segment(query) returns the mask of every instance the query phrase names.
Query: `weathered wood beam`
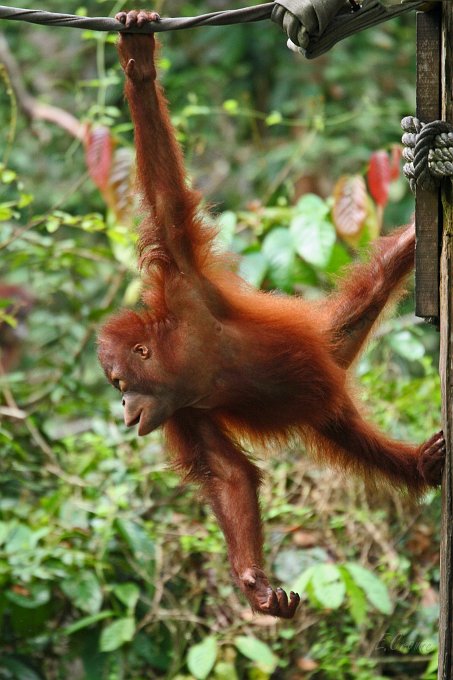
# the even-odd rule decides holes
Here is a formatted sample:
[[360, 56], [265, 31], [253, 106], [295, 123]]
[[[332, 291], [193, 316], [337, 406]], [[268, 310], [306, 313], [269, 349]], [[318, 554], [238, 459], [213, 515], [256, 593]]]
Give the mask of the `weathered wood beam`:
[[[415, 201], [416, 209], [416, 265], [415, 312], [417, 316], [430, 319], [437, 323], [439, 316], [439, 254], [440, 248], [439, 239], [440, 209], [439, 190], [417, 188]], [[428, 12], [417, 12], [417, 87], [416, 114], [418, 119], [425, 123], [440, 119], [441, 110], [440, 89], [441, 12], [441, 8], [439, 4]]]
[[[452, 462], [453, 440], [453, 194], [451, 181], [447, 180], [443, 182], [442, 198], [443, 214], [442, 245], [440, 267], [440, 369], [442, 397], [442, 415], [443, 429], [447, 445], [447, 454], [442, 489], [441, 562], [438, 680], [452, 680], [453, 676], [453, 466]], [[453, 3], [449, 0], [442, 2], [442, 42], [441, 63], [442, 119], [453, 124]]]

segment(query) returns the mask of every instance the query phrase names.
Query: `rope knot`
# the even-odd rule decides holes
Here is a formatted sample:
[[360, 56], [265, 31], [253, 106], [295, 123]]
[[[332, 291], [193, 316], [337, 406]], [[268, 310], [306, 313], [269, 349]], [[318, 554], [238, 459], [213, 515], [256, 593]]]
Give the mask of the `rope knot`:
[[416, 188], [433, 189], [438, 186], [441, 179], [453, 176], [453, 126], [444, 121], [438, 120], [425, 124], [415, 117], [408, 116], [402, 119], [401, 124], [403, 131], [402, 142], [405, 147], [403, 151], [403, 157], [406, 162], [403, 168], [404, 175], [409, 179], [411, 190], [415, 193]]
[[294, 51], [306, 50], [312, 39], [321, 36], [334, 17], [345, 4], [345, 0], [334, 0], [328, 3], [318, 2], [311, 0], [278, 0], [275, 4], [271, 16], [271, 20], [280, 25], [288, 36], [288, 47]]

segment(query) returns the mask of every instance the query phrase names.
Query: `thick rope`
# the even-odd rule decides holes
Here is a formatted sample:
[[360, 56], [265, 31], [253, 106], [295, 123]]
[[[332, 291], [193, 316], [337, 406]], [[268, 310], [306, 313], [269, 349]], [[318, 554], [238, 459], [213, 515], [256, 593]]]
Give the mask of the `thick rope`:
[[425, 124], [415, 117], [407, 116], [400, 122], [404, 132], [402, 139], [404, 145], [403, 156], [406, 162], [403, 167], [404, 174], [408, 178], [413, 192], [419, 187], [428, 189], [437, 186], [444, 177], [453, 177], [453, 126], [443, 121], [438, 120]]
[[288, 47], [303, 54], [308, 58], [314, 58], [328, 51], [339, 41], [353, 34], [415, 9], [425, 4], [425, 0], [364, 0], [358, 4], [341, 0], [278, 0], [275, 4], [271, 19], [283, 27], [288, 36]]
[[[190, 28], [201, 26], [218, 26], [231, 24], [252, 22], [270, 18], [272, 10], [273, 2], [234, 10], [213, 12], [195, 17], [167, 18], [162, 18], [158, 21], [140, 28], [128, 28], [127, 31], [131, 33], [145, 33], [160, 32]], [[126, 30], [124, 25], [113, 18], [103, 17], [83, 17], [75, 15], [55, 13], [38, 10], [16, 8], [0, 5], [0, 19], [17, 20], [44, 25], [94, 30], [98, 31], [119, 32]]]
[[[350, 35], [422, 5], [425, 0], [365, 0], [360, 4], [355, 0], [279, 0], [240, 9], [215, 12], [194, 17], [164, 18], [140, 28], [128, 28], [127, 32], [142, 33], [160, 32], [205, 26], [217, 26], [253, 22], [270, 19], [281, 26], [288, 36], [288, 47], [301, 52], [308, 58], [313, 58], [329, 50], [334, 44]], [[0, 5], [0, 19], [24, 21], [42, 25], [70, 27], [100, 31], [120, 32], [126, 30], [124, 25], [112, 18], [100, 17], [93, 18], [35, 10], [17, 8]]]

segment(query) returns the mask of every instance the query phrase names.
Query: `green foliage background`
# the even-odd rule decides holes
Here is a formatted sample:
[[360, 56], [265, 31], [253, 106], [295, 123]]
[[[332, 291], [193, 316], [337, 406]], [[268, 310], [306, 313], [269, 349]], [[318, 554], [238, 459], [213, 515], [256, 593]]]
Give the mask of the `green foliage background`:
[[[438, 589], [438, 498], [434, 493], [417, 509], [395, 494], [378, 497], [365, 493], [362, 485], [315, 467], [297, 449], [261, 460], [267, 479], [261, 500], [266, 524], [267, 564], [276, 582], [298, 587], [305, 599], [296, 620], [280, 624], [266, 617], [254, 618], [230, 582], [222, 537], [208, 510], [197, 502], [198, 490], [183, 486], [168, 468], [158, 432], [140, 441], [121, 424], [121, 405], [96, 364], [95, 334], [101, 320], [120, 305], [138, 301], [133, 252], [133, 230], [118, 221], [88, 176], [83, 147], [58, 125], [29, 119], [11, 89], [11, 73], [3, 67], [0, 74], [0, 280], [21, 284], [36, 295], [21, 363], [0, 381], [0, 678], [26, 680], [62, 678], [112, 679], [173, 678], [327, 679], [434, 678]], [[240, 269], [254, 284], [317, 297], [331, 287], [340, 267], [358, 254], [335, 236], [331, 215], [331, 189], [341, 174], [364, 174], [372, 151], [399, 142], [399, 119], [414, 110], [414, 16], [410, 16], [353, 37], [313, 63], [287, 51], [284, 36], [272, 23], [165, 34], [161, 62], [162, 77], [192, 177], [220, 216], [223, 243], [238, 253]], [[16, 59], [27, 93], [71, 113], [80, 121], [108, 126], [120, 149], [131, 149], [132, 137], [112, 36], [4, 22], [7, 49]], [[376, 422], [395, 436], [420, 442], [440, 425], [436, 333], [413, 322], [410, 300], [401, 307], [401, 318], [388, 322], [357, 368], [364, 400]], [[124, 3], [99, 0], [37, 3], [22, 1], [27, 7], [104, 16], [122, 9]], [[393, 182], [384, 228], [407, 221], [414, 206], [404, 180]], [[154, 8], [169, 16], [197, 14], [230, 7], [224, 0], [166, 0]], [[371, 204], [369, 222], [376, 227], [376, 212]], [[373, 229], [367, 228], [361, 241], [369, 240]]]

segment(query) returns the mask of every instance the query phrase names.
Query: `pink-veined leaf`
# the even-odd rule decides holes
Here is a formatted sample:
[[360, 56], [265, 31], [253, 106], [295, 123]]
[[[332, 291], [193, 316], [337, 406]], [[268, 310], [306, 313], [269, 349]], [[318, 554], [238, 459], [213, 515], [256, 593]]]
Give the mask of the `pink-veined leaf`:
[[104, 126], [99, 126], [94, 128], [90, 128], [87, 132], [85, 140], [85, 154], [87, 167], [91, 178], [101, 192], [105, 192], [109, 183], [112, 161], [114, 144], [110, 130]]
[[352, 245], [357, 245], [368, 214], [367, 205], [367, 194], [364, 178], [360, 175], [340, 177], [334, 187], [333, 196], [334, 202], [332, 212], [333, 220], [338, 236]]

